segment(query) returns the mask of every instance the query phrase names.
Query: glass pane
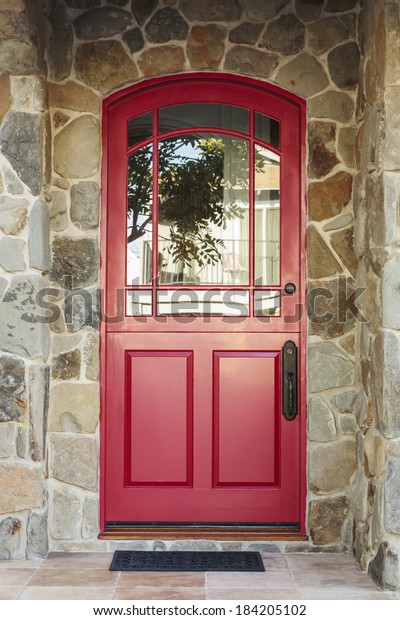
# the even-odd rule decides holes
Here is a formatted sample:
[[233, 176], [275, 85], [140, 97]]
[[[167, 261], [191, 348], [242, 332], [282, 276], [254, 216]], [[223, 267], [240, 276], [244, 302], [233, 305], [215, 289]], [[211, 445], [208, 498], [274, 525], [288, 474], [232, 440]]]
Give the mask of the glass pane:
[[280, 125], [278, 121], [274, 120], [263, 114], [256, 112], [255, 115], [255, 137], [258, 139], [268, 143], [277, 148], [280, 148]]
[[249, 291], [227, 290], [222, 291], [214, 289], [206, 291], [202, 290], [177, 290], [159, 290], [157, 294], [158, 310], [157, 312], [158, 316], [169, 315], [197, 315], [230, 316], [234, 317], [239, 316], [248, 316], [249, 312]]
[[231, 284], [248, 284], [249, 226], [249, 146], [246, 140], [216, 134], [197, 134], [176, 137], [162, 141], [159, 146], [159, 214], [158, 237], [158, 266], [160, 283], [176, 283], [202, 285]]
[[280, 160], [279, 156], [256, 144], [255, 161], [256, 170], [255, 175], [255, 285], [272, 285], [279, 284], [280, 276]]
[[275, 316], [280, 314], [280, 291], [256, 291], [254, 294], [254, 316]]
[[148, 145], [131, 154], [128, 159], [128, 190], [127, 237], [127, 285], [150, 284], [152, 277], [152, 157], [152, 145]]
[[229, 129], [245, 133], [249, 133], [249, 110], [235, 106], [209, 103], [196, 103], [194, 104], [185, 104], [166, 107], [159, 110], [159, 132], [163, 133], [179, 129], [194, 127], [211, 127]]
[[152, 135], [152, 112], [149, 112], [129, 120], [128, 127], [128, 146], [130, 147], [143, 141], [151, 137]]
[[126, 312], [127, 316], [148, 316], [152, 314], [152, 291], [134, 290], [129, 290], [127, 293], [127, 303]]

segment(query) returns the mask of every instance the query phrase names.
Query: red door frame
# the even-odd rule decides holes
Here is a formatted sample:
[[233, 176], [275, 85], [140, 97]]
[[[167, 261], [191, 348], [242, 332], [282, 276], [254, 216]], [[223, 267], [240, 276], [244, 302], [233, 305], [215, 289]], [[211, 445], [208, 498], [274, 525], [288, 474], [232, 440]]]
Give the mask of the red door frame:
[[188, 73], [145, 80], [111, 95], [103, 103], [102, 152], [102, 206], [101, 229], [101, 272], [100, 276], [101, 290], [101, 324], [100, 333], [101, 337], [100, 356], [100, 392], [101, 396], [100, 409], [100, 530], [104, 532], [105, 524], [105, 464], [106, 444], [105, 421], [105, 396], [106, 382], [105, 377], [106, 351], [106, 325], [104, 317], [107, 313], [105, 301], [107, 256], [106, 252], [107, 218], [107, 201], [108, 127], [110, 110], [114, 104], [120, 103], [134, 95], [157, 92], [157, 88], [169, 84], [174, 84], [177, 89], [187, 81], [224, 81], [227, 85], [240, 87], [241, 85], [253, 88], [256, 94], [266, 96], [270, 94], [287, 101], [298, 108], [300, 133], [299, 138], [301, 158], [300, 165], [300, 271], [299, 302], [301, 317], [296, 323], [296, 328], [291, 330], [299, 332], [300, 353], [299, 360], [299, 404], [301, 413], [300, 424], [300, 513], [301, 517], [300, 534], [306, 534], [306, 398], [306, 365], [305, 361], [306, 341], [306, 317], [305, 313], [306, 275], [305, 267], [306, 259], [305, 234], [306, 228], [306, 195], [305, 168], [306, 146], [305, 140], [306, 130], [306, 105], [304, 100], [276, 86], [256, 79], [227, 74], [226, 73]]

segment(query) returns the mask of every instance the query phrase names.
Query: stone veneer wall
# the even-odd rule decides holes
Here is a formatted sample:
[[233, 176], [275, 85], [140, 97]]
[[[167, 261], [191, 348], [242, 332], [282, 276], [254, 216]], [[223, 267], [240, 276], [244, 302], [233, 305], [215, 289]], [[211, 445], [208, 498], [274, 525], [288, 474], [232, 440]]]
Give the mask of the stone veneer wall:
[[357, 285], [367, 290], [360, 300], [360, 309], [366, 320], [357, 325], [356, 372], [361, 385], [356, 404], [356, 414], [360, 430], [357, 434], [358, 469], [353, 484], [351, 507], [354, 534], [353, 549], [355, 556], [380, 586], [396, 589], [400, 586], [400, 363], [400, 226], [400, 11], [399, 3], [380, 0], [376, 2], [366, 2], [361, 22], [360, 41], [363, 57], [357, 103], [357, 115], [360, 125], [356, 143], [356, 153], [358, 173], [355, 179], [354, 207], [356, 218], [355, 249], [360, 262], [357, 277]]
[[[25, 9], [23, 0], [0, 0], [0, 124], [2, 196], [0, 200], [0, 350], [0, 497], [9, 499], [0, 501], [0, 558], [45, 555], [48, 535], [50, 550], [104, 550], [106, 543], [98, 540], [98, 312], [91, 316], [82, 298], [71, 301], [71, 292], [85, 286], [96, 304], [99, 266], [100, 104], [103, 96], [143, 78], [185, 71], [214, 70], [253, 76], [293, 91], [308, 99], [308, 269], [310, 290], [322, 286], [332, 294], [327, 307], [320, 296], [316, 301], [319, 315], [331, 310], [333, 320], [310, 324], [308, 355], [309, 378], [308, 527], [313, 545], [351, 545], [349, 490], [357, 470], [355, 404], [358, 391], [354, 387], [355, 319], [350, 316], [338, 317], [340, 299], [353, 288], [358, 263], [353, 250], [352, 190], [355, 171], [354, 139], [356, 135], [355, 104], [360, 53], [357, 45], [360, 9], [356, 0], [147, 0], [42, 0]], [[34, 290], [49, 282], [59, 293], [62, 315], [49, 326], [32, 323]], [[52, 149], [46, 142], [51, 121]], [[51, 385], [48, 407], [47, 394], [50, 373]], [[302, 549], [304, 545], [294, 544], [287, 549]]]

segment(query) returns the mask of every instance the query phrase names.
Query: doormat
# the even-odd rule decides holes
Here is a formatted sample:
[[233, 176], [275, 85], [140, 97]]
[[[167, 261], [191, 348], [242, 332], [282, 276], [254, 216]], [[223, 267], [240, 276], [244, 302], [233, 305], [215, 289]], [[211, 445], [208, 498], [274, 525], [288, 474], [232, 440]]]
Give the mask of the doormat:
[[123, 551], [115, 551], [109, 571], [132, 571], [193, 572], [221, 571], [228, 572], [265, 572], [260, 552], [231, 552], [223, 551], [219, 552], [175, 551]]

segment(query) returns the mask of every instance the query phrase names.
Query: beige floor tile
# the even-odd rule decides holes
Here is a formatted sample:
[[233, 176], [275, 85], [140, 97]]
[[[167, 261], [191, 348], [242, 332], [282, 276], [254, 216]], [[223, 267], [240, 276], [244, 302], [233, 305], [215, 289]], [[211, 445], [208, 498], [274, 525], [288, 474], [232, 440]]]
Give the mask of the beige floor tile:
[[33, 576], [37, 570], [35, 569], [32, 570], [20, 568], [13, 569], [9, 568], [4, 569], [0, 568], [0, 583], [2, 587], [11, 586], [17, 586], [24, 587]]
[[318, 588], [322, 587], [331, 588], [340, 588], [344, 590], [348, 588], [361, 588], [372, 589], [377, 591], [378, 589], [367, 574], [362, 572], [356, 568], [350, 571], [338, 568], [334, 570], [316, 570], [292, 571], [293, 577], [296, 585], [299, 589], [304, 588]]
[[0, 600], [13, 600], [17, 599], [20, 594], [23, 590], [23, 587], [19, 586], [11, 586], [9, 587], [0, 587]]
[[306, 588], [299, 589], [300, 595], [302, 600], [393, 600], [396, 598], [393, 593], [380, 591], [373, 588], [357, 588], [349, 587], [345, 589], [341, 588], [330, 589]]
[[142, 587], [118, 587], [114, 597], [115, 600], [205, 600], [206, 596], [205, 592], [205, 588], [187, 587], [178, 588], [166, 587]]
[[286, 557], [286, 555], [277, 553], [275, 554], [262, 553], [261, 555], [265, 569], [281, 570], [285, 569], [288, 570], [289, 566]]
[[47, 568], [58, 567], [75, 567], [83, 568], [87, 566], [91, 569], [108, 569], [111, 564], [114, 553], [85, 553], [81, 552], [77, 553], [55, 553], [50, 553], [43, 567]]
[[105, 569], [92, 570], [91, 568], [72, 568], [59, 567], [55, 568], [42, 568], [38, 570], [30, 582], [29, 586], [52, 586], [89, 587], [112, 586], [116, 584], [119, 576], [119, 572], [111, 572]]
[[208, 588], [247, 588], [256, 589], [260, 588], [271, 589], [294, 589], [295, 587], [290, 571], [280, 570], [270, 570], [262, 573], [224, 572], [208, 572], [206, 582]]
[[238, 588], [234, 589], [230, 588], [207, 588], [207, 600], [258, 600], [262, 601], [275, 600], [300, 600], [298, 591], [293, 589], [281, 589], [249, 588], [242, 589]]
[[333, 567], [353, 567], [358, 569], [358, 565], [354, 557], [350, 554], [340, 553], [341, 554], [331, 553], [316, 553], [294, 554], [288, 553], [286, 556], [289, 567], [295, 570], [312, 569], [312, 568], [319, 569], [329, 569]]
[[0, 560], [0, 570], [8, 568], [13, 570], [19, 568], [17, 569], [25, 568], [31, 570], [37, 569], [42, 565], [45, 560], [43, 559], [37, 560]]
[[27, 586], [19, 598], [22, 600], [112, 600], [115, 588], [113, 587], [55, 587], [51, 586], [47, 587], [33, 587]]
[[118, 585], [120, 587], [135, 587], [142, 586], [161, 587], [165, 588], [169, 587], [173, 588], [180, 587], [205, 587], [205, 573], [197, 572], [127, 572], [122, 572]]

